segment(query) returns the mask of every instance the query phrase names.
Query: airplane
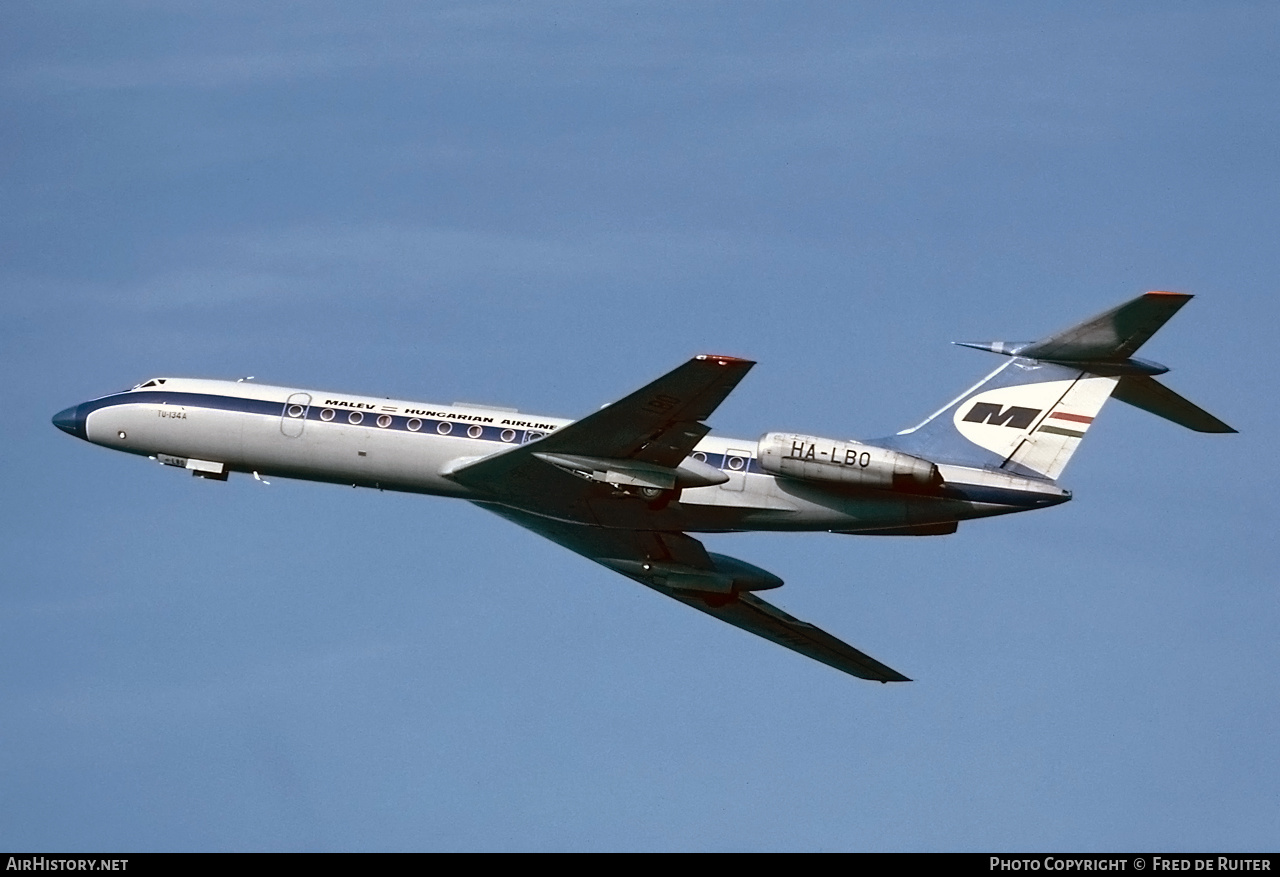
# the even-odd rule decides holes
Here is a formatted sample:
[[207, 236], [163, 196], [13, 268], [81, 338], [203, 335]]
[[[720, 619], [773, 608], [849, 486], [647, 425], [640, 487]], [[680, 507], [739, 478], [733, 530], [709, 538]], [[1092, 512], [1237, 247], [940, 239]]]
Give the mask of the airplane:
[[202, 478], [225, 481], [232, 471], [465, 499], [675, 600], [858, 678], [883, 682], [911, 680], [825, 631], [759, 598], [758, 592], [782, 587], [783, 579], [745, 561], [708, 551], [691, 533], [810, 531], [883, 536], [935, 536], [956, 533], [959, 522], [1059, 505], [1072, 497], [1057, 481], [1109, 396], [1199, 432], [1231, 433], [1237, 431], [1156, 380], [1168, 368], [1132, 355], [1193, 296], [1157, 290], [1036, 342], [954, 342], [1005, 357], [997, 368], [916, 426], [871, 442], [771, 431], [757, 440], [713, 436], [705, 422], [755, 363], [742, 358], [700, 354], [642, 388], [576, 421], [466, 403], [443, 405], [222, 380], [159, 378], [66, 409], [52, 417], [56, 428], [93, 444], [143, 456]]

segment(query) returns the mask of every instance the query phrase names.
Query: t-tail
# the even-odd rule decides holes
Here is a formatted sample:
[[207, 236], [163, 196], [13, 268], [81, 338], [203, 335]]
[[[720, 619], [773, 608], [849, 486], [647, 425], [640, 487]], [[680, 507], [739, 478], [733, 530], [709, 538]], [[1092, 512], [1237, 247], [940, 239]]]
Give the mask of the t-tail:
[[956, 343], [1011, 357], [991, 374], [920, 424], [879, 444], [940, 463], [1004, 470], [1013, 474], [1057, 480], [1105, 403], [1110, 396], [1196, 431], [1229, 433], [1237, 431], [1157, 381], [1154, 376], [1169, 371], [1160, 364], [1135, 358], [1133, 354], [1193, 296], [1169, 292], [1150, 292], [1075, 326], [1035, 342]]

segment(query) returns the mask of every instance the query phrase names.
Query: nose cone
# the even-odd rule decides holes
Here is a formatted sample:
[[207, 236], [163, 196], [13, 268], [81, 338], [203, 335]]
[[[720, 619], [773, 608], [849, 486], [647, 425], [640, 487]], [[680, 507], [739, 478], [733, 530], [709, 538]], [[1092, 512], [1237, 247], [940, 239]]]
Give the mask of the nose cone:
[[57, 413], [52, 419], [53, 424], [61, 430], [69, 434], [82, 439], [87, 439], [85, 427], [85, 418], [80, 412], [80, 406], [73, 406]]

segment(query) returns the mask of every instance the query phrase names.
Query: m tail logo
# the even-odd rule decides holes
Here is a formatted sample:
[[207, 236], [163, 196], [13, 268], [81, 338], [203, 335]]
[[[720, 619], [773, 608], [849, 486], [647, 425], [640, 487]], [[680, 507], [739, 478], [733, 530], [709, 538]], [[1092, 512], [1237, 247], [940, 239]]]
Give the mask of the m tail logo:
[[[1118, 378], [1080, 374], [1077, 370], [1073, 376], [1059, 380], [1030, 380], [1035, 374], [1012, 374], [1012, 379], [1020, 378], [1029, 382], [983, 390], [956, 404], [952, 411], [952, 423], [960, 436], [999, 458], [1003, 467], [1056, 479], [1082, 439], [1088, 427], [1115, 385]], [[1058, 368], [1062, 373], [1073, 374], [1065, 368]]]
[[1030, 426], [1043, 409], [1039, 409], [1017, 406], [1011, 406], [1002, 409], [1001, 404], [982, 402], [977, 402], [962, 419], [966, 422], [983, 423], [991, 425], [1012, 427], [1021, 430]]

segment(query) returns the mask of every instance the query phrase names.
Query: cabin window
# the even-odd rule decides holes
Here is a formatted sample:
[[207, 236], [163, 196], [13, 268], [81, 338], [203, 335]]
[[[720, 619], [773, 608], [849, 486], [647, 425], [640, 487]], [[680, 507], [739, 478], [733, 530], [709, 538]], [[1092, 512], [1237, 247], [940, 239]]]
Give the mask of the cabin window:
[[348, 414], [348, 422], [354, 425], [359, 424], [363, 421], [363, 413], [355, 411]]
[[288, 407], [288, 415], [295, 418], [300, 417], [304, 410], [302, 406], [294, 404]]
[[422, 428], [422, 421], [417, 418], [411, 418], [407, 424], [407, 428], [411, 431], [417, 432]]
[[509, 428], [503, 430], [500, 435], [502, 442], [511, 442], [515, 439], [516, 435], [515, 431]]
[[381, 428], [386, 428], [390, 426], [392, 422], [391, 416], [385, 414], [378, 416], [377, 422], [377, 426]]
[[452, 424], [449, 422], [440, 422], [437, 426], [437, 432], [442, 435], [447, 435], [451, 433], [452, 429]]
[[468, 428], [467, 433], [468, 437], [475, 439], [480, 438], [483, 433], [483, 428], [478, 425], [473, 425]]
[[335, 416], [335, 410], [327, 408], [321, 411], [320, 416], [321, 420], [327, 422], [332, 421]]
[[705, 463], [707, 459], [706, 453], [701, 452], [695, 452], [692, 456], [694, 460]]

